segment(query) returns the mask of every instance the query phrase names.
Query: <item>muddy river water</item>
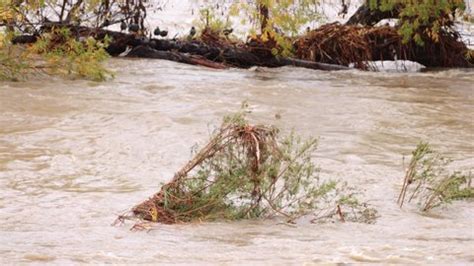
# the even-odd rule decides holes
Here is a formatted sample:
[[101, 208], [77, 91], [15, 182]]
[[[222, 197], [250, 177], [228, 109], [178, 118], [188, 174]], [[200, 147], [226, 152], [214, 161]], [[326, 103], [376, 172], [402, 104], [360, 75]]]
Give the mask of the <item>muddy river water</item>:
[[[251, 263], [277, 264], [374, 262], [385, 263], [474, 263], [473, 202], [458, 202], [423, 216], [412, 205], [400, 210], [395, 203], [404, 173], [402, 161], [421, 139], [429, 141], [436, 149], [453, 158], [456, 169], [474, 169], [474, 71], [454, 70], [420, 73], [366, 73], [357, 71], [323, 72], [292, 68], [219, 71], [162, 61], [112, 59], [109, 64], [116, 72], [116, 79], [103, 83], [65, 80], [58, 78], [40, 78], [18, 83], [0, 83], [0, 263], [44, 262], [58, 264], [81, 263], [160, 263], [194, 264]], [[292, 227], [271, 221], [220, 222], [185, 225], [161, 225], [149, 232], [130, 232], [131, 223], [121, 227], [110, 226], [118, 214], [156, 192], [160, 183], [170, 179], [175, 171], [190, 158], [190, 148], [196, 143], [204, 143], [213, 127], [218, 125], [223, 115], [237, 111], [243, 101], [248, 101], [253, 111], [250, 117], [252, 121], [275, 124], [286, 130], [293, 129], [302, 134], [320, 136], [320, 148], [313, 158], [322, 168], [322, 176], [345, 180], [362, 189], [381, 215], [376, 224], [332, 223], [319, 225], [303, 224]]]

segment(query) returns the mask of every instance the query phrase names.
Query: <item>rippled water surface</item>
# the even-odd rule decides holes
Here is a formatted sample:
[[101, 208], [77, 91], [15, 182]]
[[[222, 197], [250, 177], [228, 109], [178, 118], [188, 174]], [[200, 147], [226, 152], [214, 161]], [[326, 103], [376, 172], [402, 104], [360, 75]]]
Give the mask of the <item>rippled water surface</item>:
[[[474, 129], [474, 72], [461, 70], [415, 73], [322, 72], [291, 68], [218, 71], [164, 61], [129, 60], [113, 59], [109, 65], [117, 71], [114, 81], [98, 83], [47, 78], [18, 83], [0, 83], [0, 263], [41, 262], [64, 264], [75, 262], [102, 263], [280, 263], [365, 262], [398, 263], [429, 262], [473, 264], [474, 260], [473, 202], [459, 202], [425, 217], [411, 207], [401, 210], [395, 204], [403, 174], [402, 157], [410, 152], [420, 140], [428, 140], [439, 150], [455, 159], [454, 165], [460, 169], [473, 169]], [[255, 122], [271, 123], [289, 130], [294, 129], [304, 135], [320, 136], [320, 148], [314, 159], [321, 167], [323, 176], [346, 180], [363, 189], [367, 197], [379, 210], [381, 217], [375, 225], [346, 223], [288, 226], [271, 221], [251, 221], [167, 226], [161, 225], [149, 232], [130, 232], [130, 224], [122, 227], [110, 226], [118, 214], [156, 192], [160, 183], [170, 179], [175, 171], [190, 158], [190, 147], [196, 143], [204, 143], [213, 127], [218, 124], [223, 115], [236, 111], [245, 99], [252, 107], [251, 119]]]

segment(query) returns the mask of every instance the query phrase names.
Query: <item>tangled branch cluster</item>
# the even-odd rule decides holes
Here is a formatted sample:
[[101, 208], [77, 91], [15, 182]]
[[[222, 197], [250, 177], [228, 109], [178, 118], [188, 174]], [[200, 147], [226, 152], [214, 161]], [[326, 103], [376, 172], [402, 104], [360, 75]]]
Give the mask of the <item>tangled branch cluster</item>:
[[[321, 181], [319, 175], [319, 169], [310, 159], [317, 146], [317, 139], [312, 138], [304, 141], [292, 134], [283, 138], [278, 137], [279, 131], [273, 127], [248, 124], [241, 115], [226, 119], [206, 146], [201, 149], [174, 177], [170, 182], [162, 186], [160, 191], [147, 200], [132, 209], [133, 216], [144, 220], [169, 224], [183, 222], [223, 219], [230, 220], [279, 216], [291, 222], [307, 214], [315, 214], [314, 221], [339, 215], [341, 220], [355, 220], [348, 216], [357, 213], [341, 211], [341, 206], [349, 206], [346, 210], [360, 209], [367, 207], [357, 202], [351, 195], [344, 195], [337, 181]], [[357, 212], [361, 215], [374, 215], [366, 213]]]

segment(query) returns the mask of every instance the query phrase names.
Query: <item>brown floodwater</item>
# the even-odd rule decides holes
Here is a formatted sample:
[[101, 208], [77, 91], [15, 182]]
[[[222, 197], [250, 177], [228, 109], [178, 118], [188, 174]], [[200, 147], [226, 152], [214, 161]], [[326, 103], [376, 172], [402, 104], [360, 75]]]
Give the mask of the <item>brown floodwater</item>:
[[[164, 61], [112, 59], [109, 64], [116, 72], [116, 79], [104, 83], [43, 77], [17, 83], [0, 82], [0, 263], [47, 263], [52, 264], [89, 263], [166, 263], [189, 264], [257, 263], [276, 264], [377, 262], [382, 263], [474, 263], [473, 202], [458, 202], [424, 216], [413, 205], [399, 210], [396, 201], [404, 173], [403, 160], [420, 140], [429, 141], [436, 149], [453, 158], [456, 169], [467, 170], [474, 168], [474, 70], [453, 70], [419, 73], [369, 73], [356, 71], [324, 72], [291, 68], [218, 71]], [[250, 117], [251, 121], [270, 123], [285, 129], [320, 137], [320, 147], [313, 160], [322, 168], [322, 177], [345, 180], [362, 189], [381, 216], [375, 224], [340, 223], [284, 225], [274, 221], [252, 221], [205, 223], [185, 225], [159, 225], [149, 232], [130, 232], [131, 223], [118, 227], [111, 226], [117, 215], [156, 192], [160, 183], [170, 179], [175, 171], [189, 159], [191, 147], [196, 143], [203, 143], [224, 115], [237, 111], [243, 101], [248, 101], [253, 111]]]

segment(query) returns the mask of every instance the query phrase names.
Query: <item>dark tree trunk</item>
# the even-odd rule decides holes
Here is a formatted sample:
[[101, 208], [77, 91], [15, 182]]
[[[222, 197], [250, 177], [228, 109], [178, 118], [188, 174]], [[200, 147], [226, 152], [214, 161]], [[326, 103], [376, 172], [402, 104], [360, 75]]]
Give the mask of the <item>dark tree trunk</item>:
[[355, 25], [359, 24], [365, 26], [373, 26], [383, 19], [394, 18], [398, 18], [399, 12], [399, 8], [395, 7], [390, 11], [381, 11], [377, 8], [371, 9], [367, 0], [363, 5], [358, 8], [356, 12], [352, 15], [346, 23], [346, 25]]
[[225, 69], [227, 68], [224, 64], [215, 62], [207, 59], [201, 56], [189, 55], [182, 53], [170, 51], [162, 51], [151, 48], [150, 46], [141, 45], [132, 49], [127, 55], [127, 57], [149, 58], [154, 59], [160, 59], [173, 61], [183, 63], [195, 65], [200, 65], [212, 68], [219, 69]]
[[260, 4], [258, 10], [259, 8], [261, 26], [261, 34], [263, 34], [264, 33], [266, 28], [268, 24], [269, 15], [269, 11], [268, 7], [264, 4]]

